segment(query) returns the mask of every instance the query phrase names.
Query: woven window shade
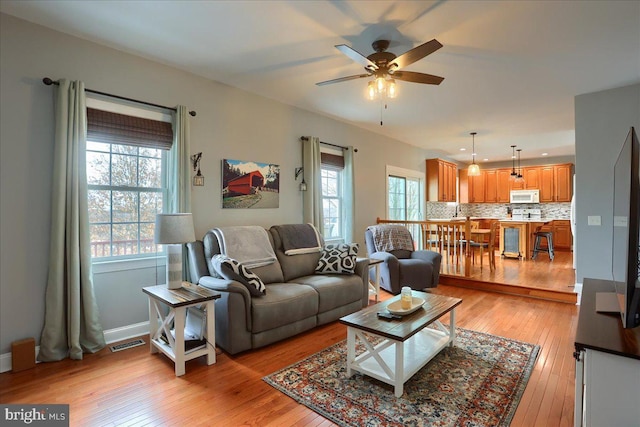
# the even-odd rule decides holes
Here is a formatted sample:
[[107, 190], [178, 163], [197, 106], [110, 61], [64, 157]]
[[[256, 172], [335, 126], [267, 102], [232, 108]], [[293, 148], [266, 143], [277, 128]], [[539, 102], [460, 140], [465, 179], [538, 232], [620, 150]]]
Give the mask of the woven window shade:
[[87, 108], [87, 140], [96, 142], [107, 143], [113, 143], [131, 145], [168, 150], [171, 148], [173, 140], [173, 133], [171, 123], [126, 115], [91, 108]]
[[336, 168], [343, 169], [344, 167], [344, 158], [345, 157], [337, 155], [323, 152], [321, 154], [321, 164], [324, 165], [332, 166]]

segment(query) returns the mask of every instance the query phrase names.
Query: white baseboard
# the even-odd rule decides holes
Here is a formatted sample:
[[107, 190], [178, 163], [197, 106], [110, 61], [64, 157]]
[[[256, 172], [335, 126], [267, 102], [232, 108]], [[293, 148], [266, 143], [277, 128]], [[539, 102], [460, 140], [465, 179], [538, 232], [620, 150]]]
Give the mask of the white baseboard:
[[[113, 329], [107, 330], [104, 331], [104, 337], [107, 344], [145, 335], [149, 333], [149, 322], [146, 321], [135, 324]], [[12, 357], [10, 352], [0, 355], [0, 373], [11, 371], [12, 363]], [[36, 362], [39, 351], [39, 346], [36, 346], [35, 351]]]
[[577, 296], [577, 300], [576, 305], [580, 305], [583, 285], [582, 283], [575, 283], [574, 288], [574, 292], [576, 292]]

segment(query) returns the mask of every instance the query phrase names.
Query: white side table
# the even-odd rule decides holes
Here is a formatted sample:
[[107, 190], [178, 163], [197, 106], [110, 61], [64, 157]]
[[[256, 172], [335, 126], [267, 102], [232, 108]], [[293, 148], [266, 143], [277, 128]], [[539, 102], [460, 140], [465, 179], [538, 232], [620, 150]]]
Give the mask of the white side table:
[[[151, 354], [161, 351], [175, 363], [175, 376], [181, 376], [185, 374], [185, 362], [201, 356], [207, 355], [207, 365], [216, 363], [215, 342], [215, 311], [214, 300], [221, 297], [218, 292], [183, 281], [181, 289], [168, 289], [166, 285], [149, 286], [142, 289], [149, 297], [150, 345]], [[196, 348], [185, 350], [185, 342], [184, 335], [187, 307], [202, 306], [206, 311], [206, 342]], [[171, 332], [172, 323], [175, 334], [175, 338]], [[166, 314], [164, 306], [170, 307]]]

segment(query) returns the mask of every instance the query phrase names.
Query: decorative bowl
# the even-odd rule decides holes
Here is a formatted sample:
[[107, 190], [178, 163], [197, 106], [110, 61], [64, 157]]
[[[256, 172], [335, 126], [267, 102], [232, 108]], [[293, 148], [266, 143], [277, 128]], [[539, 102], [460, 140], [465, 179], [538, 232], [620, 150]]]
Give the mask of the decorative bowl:
[[416, 311], [424, 305], [425, 301], [423, 298], [412, 297], [412, 301], [411, 308], [407, 309], [402, 309], [400, 299], [391, 303], [387, 306], [387, 310], [391, 313], [397, 315], [406, 315], [412, 313]]

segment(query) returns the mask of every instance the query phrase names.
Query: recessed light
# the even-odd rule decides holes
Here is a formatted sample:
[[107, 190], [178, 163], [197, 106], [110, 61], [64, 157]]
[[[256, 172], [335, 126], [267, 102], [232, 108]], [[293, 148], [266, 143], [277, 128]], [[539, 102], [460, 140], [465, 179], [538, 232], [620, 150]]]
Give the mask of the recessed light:
[[544, 152], [540, 155], [545, 156], [549, 155], [548, 154], [547, 152]]
[[488, 158], [484, 158], [483, 161], [485, 161], [485, 162], [489, 160]]
[[466, 151], [466, 148], [460, 148], [460, 151]]

